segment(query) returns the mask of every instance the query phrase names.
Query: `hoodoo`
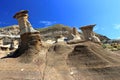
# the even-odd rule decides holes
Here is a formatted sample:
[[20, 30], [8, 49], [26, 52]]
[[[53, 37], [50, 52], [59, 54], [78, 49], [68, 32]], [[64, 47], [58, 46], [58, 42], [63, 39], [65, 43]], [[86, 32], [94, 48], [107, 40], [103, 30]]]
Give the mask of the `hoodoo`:
[[72, 33], [73, 39], [74, 40], [82, 40], [80, 35], [79, 34], [79, 33], [75, 27], [73, 27], [72, 31], [73, 29], [73, 35]]
[[18, 57], [18, 56], [26, 54], [29, 55], [33, 55], [39, 52], [40, 50], [41, 45], [42, 45], [39, 31], [38, 31], [34, 29], [33, 28], [31, 24], [28, 20], [28, 11], [27, 10], [23, 10], [21, 11], [16, 13], [13, 17], [18, 20], [18, 22], [20, 29], [20, 37], [21, 41], [19, 45], [19, 47], [12, 56], [14, 57]]
[[95, 25], [96, 24], [92, 25], [82, 26], [80, 29], [82, 30], [84, 37], [84, 38], [86, 41], [90, 41], [100, 43], [100, 39], [96, 36], [95, 35], [94, 31], [93, 33], [93, 28]]

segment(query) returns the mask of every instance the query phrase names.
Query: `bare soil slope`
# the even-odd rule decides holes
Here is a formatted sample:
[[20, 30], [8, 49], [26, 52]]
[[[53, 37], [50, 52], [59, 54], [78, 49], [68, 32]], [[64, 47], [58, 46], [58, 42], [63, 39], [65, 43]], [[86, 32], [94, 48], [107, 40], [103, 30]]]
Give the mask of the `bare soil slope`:
[[21, 57], [15, 58], [9, 58], [1, 59], [0, 62], [0, 80], [120, 80], [120, 56], [114, 54], [110, 52], [103, 49], [100, 45], [90, 42], [81, 42], [83, 43], [71, 44], [59, 43], [52, 45], [49, 46], [51, 47], [44, 47], [39, 53], [35, 55], [31, 62], [27, 63], [23, 61], [21, 63]]

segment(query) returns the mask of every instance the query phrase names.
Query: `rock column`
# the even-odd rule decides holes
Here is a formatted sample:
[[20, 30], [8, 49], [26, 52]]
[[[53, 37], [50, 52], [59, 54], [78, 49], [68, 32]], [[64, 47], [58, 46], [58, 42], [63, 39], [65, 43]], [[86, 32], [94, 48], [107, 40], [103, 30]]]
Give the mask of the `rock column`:
[[73, 40], [81, 40], [81, 36], [80, 35], [75, 27], [74, 26], [72, 30], [73, 30], [72, 34], [73, 32], [72, 37], [73, 35]]
[[17, 57], [21, 55], [22, 54], [26, 53], [32, 55], [30, 54], [35, 54], [39, 52], [41, 45], [42, 45], [39, 31], [38, 31], [34, 29], [33, 28], [29, 21], [28, 20], [28, 11], [27, 10], [23, 10], [21, 11], [16, 13], [13, 17], [18, 20], [18, 22], [20, 29], [20, 35], [21, 41], [19, 47], [16, 51], [18, 53], [15, 54]]
[[95, 33], [93, 31], [93, 27], [96, 25], [86, 25], [88, 26], [84, 26], [80, 28], [82, 30], [83, 34], [85, 40], [88, 41], [99, 42], [100, 44], [100, 40], [96, 35], [95, 37]]
[[77, 31], [75, 27], [73, 27], [73, 35], [77, 35]]
[[[39, 31], [33, 29], [31, 24], [28, 20], [28, 11], [27, 10], [23, 10], [19, 12], [18, 12], [14, 15], [14, 19], [15, 17], [18, 21], [18, 22], [20, 29], [21, 42], [23, 43], [28, 42], [29, 38], [30, 38], [32, 34], [39, 34]], [[29, 36], [30, 34], [30, 37]], [[40, 36], [39, 35], [39, 37], [40, 37]]]

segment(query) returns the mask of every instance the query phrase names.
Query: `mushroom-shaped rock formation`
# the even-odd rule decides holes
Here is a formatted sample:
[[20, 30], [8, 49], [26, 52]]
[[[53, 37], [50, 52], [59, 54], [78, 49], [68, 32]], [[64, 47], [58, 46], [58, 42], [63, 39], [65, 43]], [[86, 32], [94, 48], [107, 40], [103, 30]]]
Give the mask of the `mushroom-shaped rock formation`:
[[40, 48], [42, 45], [39, 31], [33, 29], [29, 21], [28, 20], [28, 11], [27, 10], [23, 10], [19, 12], [18, 12], [14, 15], [14, 19], [15, 17], [18, 21], [18, 22], [20, 29], [20, 37], [21, 41], [19, 45], [19, 48], [13, 53], [7, 56], [10, 57], [18, 57], [22, 55], [22, 58], [27, 57], [29, 58], [33, 56], [39, 52], [40, 50]]
[[94, 24], [92, 25], [82, 26], [80, 29], [82, 30], [84, 37], [85, 40], [87, 41], [91, 41], [95, 42], [100, 43], [100, 39], [96, 36], [95, 35], [93, 31], [93, 27], [97, 25]]
[[21, 35], [25, 33], [38, 32], [38, 31], [33, 29], [31, 24], [28, 20], [28, 11], [26, 10], [21, 10], [21, 11], [16, 13], [13, 17], [14, 18], [18, 20], [18, 23], [20, 27], [20, 33]]

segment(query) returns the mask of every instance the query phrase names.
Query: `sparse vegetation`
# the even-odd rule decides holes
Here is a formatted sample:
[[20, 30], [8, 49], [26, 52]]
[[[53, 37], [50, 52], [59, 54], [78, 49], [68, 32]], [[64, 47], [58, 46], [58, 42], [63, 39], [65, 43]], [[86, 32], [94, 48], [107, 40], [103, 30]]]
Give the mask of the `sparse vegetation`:
[[113, 43], [109, 44], [104, 44], [101, 46], [105, 49], [108, 49], [112, 51], [116, 51], [120, 50], [120, 44], [116, 43]]
[[36, 30], [38, 30], [42, 33], [48, 31], [61, 31], [59, 30], [64, 31], [71, 30], [71, 28], [67, 26], [65, 26], [61, 24], [55, 24], [57, 25], [49, 26], [46, 28], [41, 28]]

